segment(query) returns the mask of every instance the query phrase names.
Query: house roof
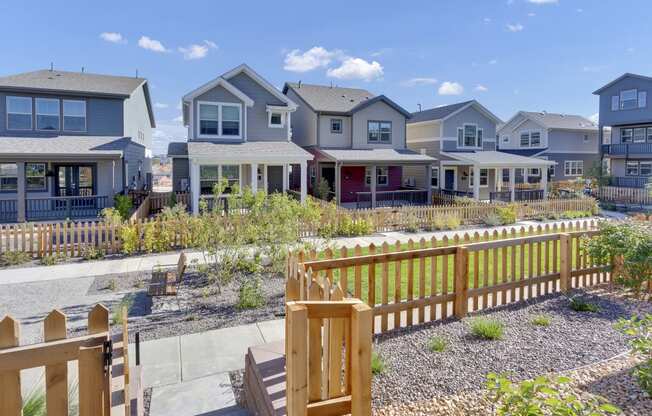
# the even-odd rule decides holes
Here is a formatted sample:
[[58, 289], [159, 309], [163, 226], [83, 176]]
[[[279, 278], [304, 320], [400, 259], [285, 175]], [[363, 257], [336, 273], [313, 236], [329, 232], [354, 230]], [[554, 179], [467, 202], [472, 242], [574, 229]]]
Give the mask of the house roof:
[[636, 78], [648, 81], [652, 81], [652, 77], [645, 76], [637, 74], [630, 73], [626, 73], [593, 92], [593, 94], [598, 95], [603, 91], [608, 88], [617, 83], [623, 79], [629, 77]]
[[409, 122], [410, 124], [419, 122], [439, 120], [442, 119], [466, 106], [473, 101], [467, 101], [458, 103], [439, 107], [412, 113], [412, 117]]
[[593, 131], [597, 131], [598, 127], [596, 124], [584, 117], [577, 115], [562, 114], [543, 112], [529, 112], [523, 111], [519, 112], [543, 127], [550, 129], [578, 130]]
[[556, 162], [537, 158], [523, 156], [496, 151], [477, 151], [479, 152], [463, 153], [445, 153], [448, 155], [458, 160], [472, 164], [478, 164], [484, 168], [488, 168], [497, 167], [501, 168], [516, 167], [531, 167], [556, 165]]
[[187, 143], [187, 153], [190, 158], [201, 159], [218, 160], [222, 159], [227, 162], [251, 162], [280, 161], [291, 162], [313, 160], [313, 155], [299, 146], [292, 142], [286, 141], [281, 142], [277, 141], [270, 142], [264, 141], [231, 143], [223, 142], [198, 141], [191, 141]]
[[311, 109], [316, 112], [339, 113], [343, 114], [349, 113], [362, 103], [375, 97], [373, 93], [363, 89], [325, 86], [319, 85], [300, 83], [285, 83], [283, 90], [284, 94], [291, 88], [302, 100], [306, 102]]
[[127, 137], [101, 136], [54, 136], [52, 137], [3, 137], [0, 141], [0, 153], [4, 157], [9, 157], [15, 155], [20, 157], [28, 155], [32, 156], [43, 155], [55, 155], [63, 157], [70, 156], [89, 156], [100, 157], [104, 156], [118, 158], [122, 156], [125, 149], [129, 144], [133, 143], [131, 139]]
[[184, 157], [188, 157], [188, 142], [169, 142], [168, 147], [167, 156], [172, 157], [179, 156]]
[[325, 158], [334, 161], [343, 162], [372, 163], [376, 162], [381, 163], [431, 163], [437, 160], [433, 157], [419, 153], [409, 149], [322, 149], [315, 150]]

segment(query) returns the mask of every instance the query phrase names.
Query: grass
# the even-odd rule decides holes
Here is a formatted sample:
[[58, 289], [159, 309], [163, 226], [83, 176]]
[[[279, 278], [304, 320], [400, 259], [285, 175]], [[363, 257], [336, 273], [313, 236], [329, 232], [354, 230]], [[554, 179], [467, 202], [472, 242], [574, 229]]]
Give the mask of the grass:
[[445, 351], [448, 345], [448, 343], [446, 339], [440, 336], [434, 336], [429, 340], [428, 347], [431, 352], [441, 352]]
[[536, 315], [531, 321], [532, 324], [536, 326], [541, 326], [546, 327], [550, 325], [551, 323], [551, 319], [548, 315], [542, 314], [538, 315]]
[[480, 317], [475, 319], [471, 321], [471, 330], [473, 335], [479, 338], [487, 340], [499, 340], [503, 338], [504, 326], [501, 321], [485, 318]]
[[569, 298], [569, 305], [572, 310], [579, 312], [585, 312], [596, 313], [600, 311], [599, 305], [592, 303], [588, 302], [581, 298], [577, 297]]
[[374, 375], [378, 375], [382, 374], [387, 370], [387, 366], [382, 356], [380, 356], [377, 352], [373, 351], [372, 354], [371, 362], [371, 366], [372, 374]]

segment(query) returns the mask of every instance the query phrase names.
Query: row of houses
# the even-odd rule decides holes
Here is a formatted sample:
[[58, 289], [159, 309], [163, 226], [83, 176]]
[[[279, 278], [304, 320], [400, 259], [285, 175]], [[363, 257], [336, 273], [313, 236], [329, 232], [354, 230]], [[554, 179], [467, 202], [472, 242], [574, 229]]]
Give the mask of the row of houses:
[[[187, 128], [187, 140], [170, 143], [167, 155], [172, 159], [172, 179], [174, 191], [191, 191], [193, 209], [197, 211], [199, 198], [212, 194], [213, 187], [219, 180], [267, 192], [289, 192], [303, 200], [309, 192], [347, 206], [363, 207], [430, 203], [433, 192], [495, 200], [545, 197], [548, 182], [580, 178], [600, 160], [611, 171], [618, 186], [644, 186], [652, 172], [652, 113], [646, 99], [652, 79], [627, 73], [594, 93], [600, 96], [600, 124], [575, 115], [520, 111], [505, 123], [476, 100], [411, 113], [385, 95], [376, 95], [366, 90], [287, 82], [280, 91], [245, 63], [196, 88], [182, 98], [183, 123]], [[155, 123], [147, 79], [60, 71], [49, 69], [0, 78], [0, 196], [0, 221], [19, 221], [88, 216], [111, 204], [116, 194], [151, 188], [152, 131]]]

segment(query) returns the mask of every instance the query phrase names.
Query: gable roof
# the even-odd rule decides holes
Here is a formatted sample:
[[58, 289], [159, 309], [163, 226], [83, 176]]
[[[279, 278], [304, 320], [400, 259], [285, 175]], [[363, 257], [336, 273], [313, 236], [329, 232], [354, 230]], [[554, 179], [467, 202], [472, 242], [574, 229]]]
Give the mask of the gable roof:
[[402, 107], [384, 95], [379, 95], [367, 100], [361, 102], [356, 106], [350, 110], [350, 113], [354, 113], [359, 111], [371, 105], [382, 101], [407, 118], [411, 118], [411, 114], [406, 110]]
[[601, 92], [615, 84], [626, 78], [636, 78], [648, 81], [652, 81], [652, 77], [645, 76], [631, 73], [626, 73], [593, 92], [594, 95], [599, 95]]
[[584, 117], [579, 115], [574, 115], [543, 112], [528, 112], [522, 111], [521, 113], [527, 118], [532, 120], [545, 128], [552, 129], [597, 131], [598, 127], [596, 124]]
[[321, 112], [343, 114], [349, 114], [355, 108], [362, 103], [375, 97], [371, 92], [363, 89], [326, 86], [301, 83], [285, 83], [283, 90], [285, 95], [290, 88], [315, 112]]
[[199, 87], [183, 96], [183, 101], [188, 102], [197, 97], [210, 90], [219, 86], [222, 87], [245, 103], [246, 106], [250, 107], [254, 105], [254, 101], [249, 97], [222, 77], [220, 76]]
[[502, 123], [502, 120], [495, 115], [485, 107], [475, 100], [470, 100], [468, 101], [462, 102], [445, 106], [438, 107], [431, 109], [413, 113], [409, 124], [422, 122], [444, 120], [470, 107], [473, 107], [497, 124]]

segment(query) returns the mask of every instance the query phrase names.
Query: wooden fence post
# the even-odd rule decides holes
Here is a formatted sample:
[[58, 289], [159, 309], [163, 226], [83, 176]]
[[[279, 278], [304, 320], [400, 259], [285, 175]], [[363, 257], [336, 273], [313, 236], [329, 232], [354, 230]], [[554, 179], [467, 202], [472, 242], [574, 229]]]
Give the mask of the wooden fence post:
[[104, 386], [105, 382], [104, 378], [104, 355], [102, 346], [94, 347], [80, 347], [79, 356], [79, 416], [108, 416], [105, 412], [104, 404], [106, 400]]
[[454, 289], [455, 298], [454, 303], [454, 313], [456, 317], [461, 319], [467, 315], [468, 305], [468, 249], [465, 247], [457, 247], [455, 257], [455, 265], [454, 272], [455, 274]]
[[361, 303], [352, 306], [351, 321], [351, 416], [371, 416], [371, 386], [372, 382], [371, 361], [372, 327], [373, 316], [372, 309], [367, 305]]
[[[46, 366], [45, 370], [46, 392], [46, 407], [48, 416], [68, 416], [68, 365], [66, 361], [62, 363]], [[67, 335], [67, 319], [65, 314], [55, 309], [48, 315], [44, 321], [44, 338], [45, 342], [65, 339]]]
[[[17, 370], [0, 373], [0, 415], [5, 416], [22, 416], [22, 401], [21, 394], [20, 371]], [[0, 323], [0, 349], [15, 347], [19, 345], [20, 333], [20, 324], [10, 316], [6, 316]]]
[[[103, 304], [96, 304], [89, 313], [88, 318], [88, 328], [89, 334], [96, 334], [104, 332], [109, 332], [109, 311]], [[111, 378], [110, 369], [104, 375], [103, 371], [103, 379], [104, 414], [109, 415], [111, 407]], [[81, 383], [81, 373], [80, 375], [80, 385]], [[81, 367], [81, 359], [80, 361], [80, 369]], [[107, 335], [107, 340], [110, 338]]]
[[286, 404], [288, 416], [306, 416], [308, 400], [307, 389], [307, 329], [308, 315], [306, 306], [289, 303], [287, 306], [287, 329], [286, 346], [288, 350], [286, 352]]
[[562, 293], [568, 292], [571, 288], [572, 255], [572, 241], [570, 235], [566, 234], [560, 234], [560, 289]]

